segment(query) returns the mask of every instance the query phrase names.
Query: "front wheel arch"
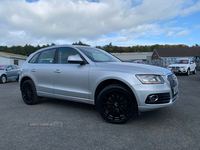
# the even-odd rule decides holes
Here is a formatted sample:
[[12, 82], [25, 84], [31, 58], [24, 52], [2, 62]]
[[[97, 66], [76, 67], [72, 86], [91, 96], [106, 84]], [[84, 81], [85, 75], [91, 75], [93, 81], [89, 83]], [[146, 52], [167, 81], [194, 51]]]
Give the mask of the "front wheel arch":
[[190, 74], [190, 68], [188, 68], [186, 74], [188, 77]]
[[196, 66], [193, 72], [193, 74], [196, 74], [197, 70], [196, 72]]
[[131, 93], [133, 98], [137, 105], [138, 107], [138, 105], [135, 94], [134, 93], [128, 85], [123, 82], [119, 80], [113, 79], [108, 79], [103, 81], [97, 86], [97, 87], [94, 94], [95, 106], [97, 103], [97, 99], [101, 91], [105, 88], [110, 85], [117, 84], [122, 86], [128, 89], [130, 93]]

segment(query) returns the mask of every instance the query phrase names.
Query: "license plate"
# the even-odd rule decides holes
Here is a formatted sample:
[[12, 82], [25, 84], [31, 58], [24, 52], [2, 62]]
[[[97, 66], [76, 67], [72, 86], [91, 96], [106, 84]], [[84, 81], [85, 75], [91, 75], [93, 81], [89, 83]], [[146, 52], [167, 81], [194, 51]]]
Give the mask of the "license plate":
[[172, 69], [172, 72], [178, 72], [180, 70], [176, 69]]
[[178, 86], [177, 86], [173, 88], [173, 93], [174, 95], [178, 93], [179, 91]]

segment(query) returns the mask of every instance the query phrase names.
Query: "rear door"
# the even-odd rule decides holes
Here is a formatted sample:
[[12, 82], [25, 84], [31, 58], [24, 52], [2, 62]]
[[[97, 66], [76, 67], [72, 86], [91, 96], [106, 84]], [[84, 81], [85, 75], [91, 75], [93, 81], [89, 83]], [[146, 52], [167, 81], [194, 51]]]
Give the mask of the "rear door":
[[[54, 88], [55, 64], [55, 55], [56, 49], [50, 49], [48, 50], [42, 51], [41, 54], [37, 54], [30, 60], [29, 65], [29, 73], [34, 82], [36, 86], [37, 91], [39, 95], [39, 96], [54, 97]], [[37, 56], [38, 55], [40, 56]]]
[[13, 71], [11, 65], [9, 65], [6, 69], [6, 75], [8, 80], [12, 79], [13, 75]]
[[12, 65], [13, 77], [14, 78], [16, 79], [18, 77], [19, 73], [19, 69], [14, 65]]

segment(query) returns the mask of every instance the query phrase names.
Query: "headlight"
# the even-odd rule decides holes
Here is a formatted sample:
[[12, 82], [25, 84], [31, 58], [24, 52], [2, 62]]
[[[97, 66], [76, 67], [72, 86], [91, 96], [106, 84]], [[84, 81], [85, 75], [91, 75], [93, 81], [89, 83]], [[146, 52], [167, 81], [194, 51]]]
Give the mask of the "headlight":
[[179, 67], [181, 68], [185, 68], [185, 66], [181, 66], [183, 67]]
[[164, 82], [163, 78], [159, 75], [136, 75], [136, 76], [140, 81], [141, 83], [146, 84], [163, 84]]
[[168, 68], [173, 68], [170, 66], [168, 66]]

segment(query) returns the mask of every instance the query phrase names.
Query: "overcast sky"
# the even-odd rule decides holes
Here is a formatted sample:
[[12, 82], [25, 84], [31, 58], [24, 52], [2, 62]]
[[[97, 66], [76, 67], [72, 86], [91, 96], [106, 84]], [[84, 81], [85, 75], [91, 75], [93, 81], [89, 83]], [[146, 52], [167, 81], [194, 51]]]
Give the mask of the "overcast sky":
[[200, 44], [200, 0], [0, 0], [0, 45], [5, 45], [9, 46], [30, 44], [35, 46], [39, 44], [39, 45], [55, 43], [56, 44], [71, 44], [80, 40], [84, 43], [94, 46], [108, 44], [112, 41], [112, 45], [124, 46], [141, 45], [166, 44], [185, 44], [191, 46], [195, 44]]

